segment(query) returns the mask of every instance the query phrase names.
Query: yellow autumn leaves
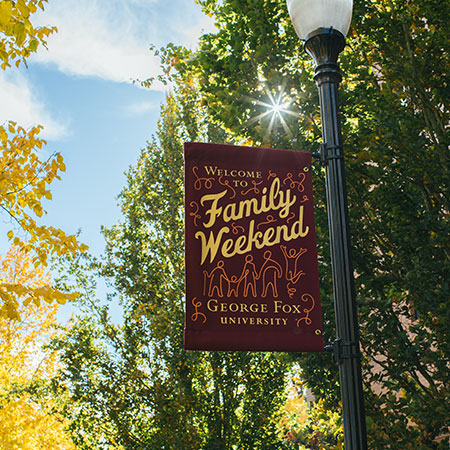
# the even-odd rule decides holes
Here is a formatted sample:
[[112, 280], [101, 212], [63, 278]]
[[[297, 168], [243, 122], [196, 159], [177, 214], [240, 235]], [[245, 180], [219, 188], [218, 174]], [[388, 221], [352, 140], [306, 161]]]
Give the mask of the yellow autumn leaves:
[[[44, 394], [34, 395], [35, 386], [43, 386], [55, 375], [58, 365], [55, 353], [42, 348], [55, 334], [56, 313], [58, 304], [77, 297], [77, 293], [64, 293], [52, 287], [48, 267], [50, 259], [85, 251], [88, 247], [79, 243], [75, 236], [67, 235], [61, 230], [51, 226], [39, 225], [37, 221], [45, 213], [42, 201], [53, 198], [48, 186], [66, 170], [61, 154], [46, 155], [43, 149], [46, 142], [38, 136], [43, 128], [38, 125], [26, 130], [15, 122], [10, 121], [0, 125], [0, 211], [3, 223], [9, 221], [11, 228], [6, 234], [12, 246], [6, 256], [0, 256], [0, 450], [74, 450], [74, 445], [65, 431], [67, 424], [57, 412], [57, 399]], [[40, 44], [45, 45], [45, 40], [56, 28], [41, 27], [35, 28], [30, 21], [32, 14], [43, 7], [46, 0], [0, 0], [0, 66], [4, 71], [13, 64], [17, 66], [35, 52]]]
[[[50, 226], [39, 226], [34, 218], [43, 216], [44, 210], [41, 201], [52, 198], [48, 186], [56, 179], [60, 179], [60, 173], [66, 169], [61, 154], [55, 154], [43, 161], [37, 153], [46, 142], [37, 136], [43, 127], [37, 126], [27, 130], [10, 121], [8, 124], [0, 127], [0, 211], [8, 217], [13, 228], [8, 231], [7, 235], [12, 244], [31, 257], [31, 261], [35, 268], [42, 266], [46, 267], [51, 256], [59, 257], [88, 249], [85, 245], [78, 243], [75, 236], [67, 235], [61, 230]], [[27, 286], [23, 283], [4, 283], [0, 284], [0, 315], [19, 320], [18, 307], [18, 299], [22, 299], [25, 305], [32, 302], [38, 306], [41, 301], [62, 303], [75, 298], [76, 294], [64, 294], [48, 285], [35, 288]]]
[[[55, 375], [58, 365], [56, 355], [49, 351], [42, 351], [42, 345], [55, 335], [56, 304], [45, 304], [40, 306], [32, 305], [27, 307], [17, 306], [22, 320], [18, 321], [0, 316], [0, 450], [20, 449], [25, 450], [71, 450], [75, 448], [64, 430], [65, 425], [63, 420], [54, 410], [57, 404], [53, 398], [36, 397], [29, 391], [28, 386], [39, 384]], [[13, 247], [4, 257], [0, 257], [0, 285], [14, 286], [18, 294], [26, 295], [23, 289], [37, 290], [45, 289], [50, 282], [50, 277], [42, 267], [35, 267], [29, 254]]]
[[47, 0], [2, 0], [0, 3], [0, 56], [1, 68], [4, 70], [13, 63], [17, 66], [22, 62], [26, 65], [26, 60], [32, 52], [35, 52], [40, 44], [45, 46], [47, 37], [51, 34], [56, 31], [56, 27], [34, 27], [30, 19], [32, 14], [36, 12], [39, 7], [42, 11]]
[[[60, 179], [60, 173], [65, 171], [65, 165], [61, 154], [54, 154], [46, 158], [42, 157], [45, 141], [38, 136], [43, 127], [38, 125], [26, 130], [15, 122], [10, 121], [0, 125], [0, 212], [11, 224], [11, 229], [6, 233], [12, 245], [30, 257], [35, 268], [46, 267], [51, 257], [60, 257], [80, 251], [84, 252], [88, 247], [78, 243], [75, 236], [66, 235], [63, 231], [51, 226], [39, 226], [36, 220], [44, 215], [43, 201], [52, 199], [52, 195], [48, 187], [55, 179]], [[23, 62], [41, 45], [45, 45], [47, 36], [56, 31], [56, 27], [34, 27], [31, 22], [31, 17], [39, 8], [43, 10], [46, 0], [0, 0], [0, 59], [1, 67], [4, 71], [13, 63], [17, 66]], [[50, 281], [44, 286], [32, 287], [23, 282], [9, 283], [2, 281], [0, 285], [0, 317], [18, 320], [20, 316], [18, 311], [19, 299], [26, 305], [31, 304], [40, 305], [41, 301], [63, 303], [74, 298], [76, 294], [65, 294], [51, 287]]]

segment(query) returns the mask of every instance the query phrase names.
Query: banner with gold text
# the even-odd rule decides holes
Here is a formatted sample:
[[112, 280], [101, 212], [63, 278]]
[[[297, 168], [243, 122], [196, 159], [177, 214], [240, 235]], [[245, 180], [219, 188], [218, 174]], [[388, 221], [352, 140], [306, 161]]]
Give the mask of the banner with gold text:
[[310, 352], [324, 350], [322, 328], [311, 172], [311, 154], [306, 152], [199, 143], [185, 143], [185, 265], [186, 287], [185, 350]]

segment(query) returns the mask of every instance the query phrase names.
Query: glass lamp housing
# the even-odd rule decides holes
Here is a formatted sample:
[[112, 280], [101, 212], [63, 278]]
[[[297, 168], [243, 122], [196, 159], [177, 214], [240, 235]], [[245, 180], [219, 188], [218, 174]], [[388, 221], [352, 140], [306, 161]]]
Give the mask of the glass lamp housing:
[[353, 0], [287, 0], [287, 4], [290, 16], [297, 34], [302, 39], [306, 39], [308, 35], [317, 30], [323, 28], [329, 29], [330, 28], [334, 29], [346, 36], [350, 25], [353, 5]]

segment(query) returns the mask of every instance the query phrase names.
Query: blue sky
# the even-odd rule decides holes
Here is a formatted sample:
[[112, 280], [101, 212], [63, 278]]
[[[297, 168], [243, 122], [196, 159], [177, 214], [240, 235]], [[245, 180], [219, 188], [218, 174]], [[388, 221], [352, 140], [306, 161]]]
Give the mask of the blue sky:
[[[43, 124], [43, 135], [48, 141], [45, 153], [61, 152], [68, 168], [61, 181], [55, 181], [52, 186], [53, 200], [45, 203], [46, 214], [42, 221], [72, 233], [82, 229], [81, 240], [89, 246], [92, 253], [98, 256], [103, 250], [104, 245], [100, 230], [101, 225], [110, 226], [121, 219], [116, 197], [125, 184], [124, 172], [137, 161], [140, 150], [155, 132], [161, 104], [164, 100], [167, 88], [160, 84], [155, 84], [152, 89], [145, 89], [131, 83], [131, 79], [145, 79], [160, 73], [159, 60], [148, 50], [152, 44], [159, 48], [171, 42], [193, 48], [202, 32], [214, 31], [213, 21], [191, 0], [49, 0], [43, 13], [39, 13], [32, 22], [36, 25], [57, 25], [58, 33], [48, 39], [48, 51], [43, 48], [29, 60], [28, 67], [0, 72], [0, 121], [13, 120], [27, 128], [35, 124]], [[0, 250], [5, 251], [8, 245], [5, 235], [11, 226], [3, 217], [0, 226]]]
[[[161, 106], [168, 89], [158, 83], [148, 90], [130, 82], [135, 79], [145, 79], [160, 74], [159, 61], [149, 50], [151, 44], [158, 48], [171, 42], [194, 49], [201, 32], [215, 31], [213, 21], [191, 0], [49, 0], [43, 13], [39, 13], [33, 20], [34, 25], [56, 25], [59, 32], [48, 39], [48, 49], [41, 48], [28, 62], [28, 69], [23, 67], [0, 71], [0, 124], [10, 119], [27, 128], [37, 124], [44, 125], [43, 137], [48, 141], [43, 157], [57, 151], [63, 155], [67, 169], [62, 178], [51, 185], [53, 199], [44, 203], [45, 214], [40, 223], [52, 225], [70, 233], [75, 233], [81, 228], [81, 241], [90, 247], [90, 252], [98, 257], [104, 250], [104, 240], [100, 232], [102, 225], [109, 227], [121, 220], [116, 198], [126, 183], [125, 171], [136, 162], [140, 151], [155, 132]], [[5, 253], [10, 246], [5, 234], [13, 227], [6, 217], [0, 217], [0, 252]], [[65, 322], [76, 309], [74, 305], [68, 304], [59, 309], [59, 319]], [[117, 304], [111, 304], [113, 319], [120, 321], [121, 311]], [[105, 288], [101, 283], [98, 292], [101, 298], [105, 295]]]

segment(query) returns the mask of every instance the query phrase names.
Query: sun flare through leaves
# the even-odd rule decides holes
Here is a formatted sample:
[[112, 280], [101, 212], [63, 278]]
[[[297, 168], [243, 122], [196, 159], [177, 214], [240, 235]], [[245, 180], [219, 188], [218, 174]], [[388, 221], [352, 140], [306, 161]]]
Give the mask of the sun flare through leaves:
[[263, 93], [263, 97], [265, 100], [253, 98], [248, 96], [244, 99], [254, 105], [262, 108], [262, 112], [252, 117], [247, 121], [246, 125], [249, 126], [258, 122], [262, 123], [266, 119], [268, 122], [264, 136], [264, 142], [268, 141], [275, 128], [280, 125], [288, 137], [292, 137], [293, 133], [286, 119], [288, 116], [299, 117], [298, 113], [292, 110], [293, 100], [286, 91], [286, 81], [278, 88], [274, 90], [270, 89], [267, 83], [263, 82], [261, 86]]

